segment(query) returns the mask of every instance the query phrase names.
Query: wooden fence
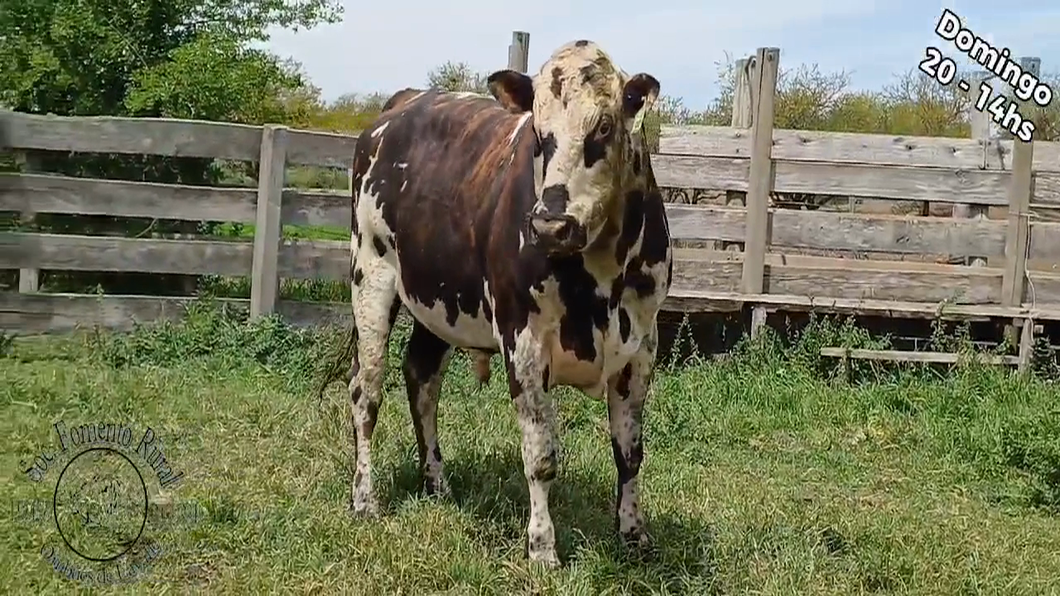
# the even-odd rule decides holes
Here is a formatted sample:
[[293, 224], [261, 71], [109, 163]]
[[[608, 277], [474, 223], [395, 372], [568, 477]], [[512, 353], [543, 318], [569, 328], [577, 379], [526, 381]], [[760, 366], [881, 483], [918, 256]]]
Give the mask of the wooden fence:
[[[1039, 221], [1032, 210], [1060, 207], [1060, 143], [999, 141], [986, 153], [980, 140], [774, 130], [771, 122], [780, 50], [762, 47], [745, 69], [751, 113], [734, 127], [665, 127], [652, 164], [660, 186], [720, 190], [745, 199], [715, 206], [669, 203], [666, 214], [676, 244], [727, 243], [743, 250], [676, 249], [674, 285], [665, 308], [687, 312], [752, 310], [752, 330], [759, 330], [769, 310], [809, 310], [926, 318], [1003, 319], [1024, 330], [1020, 352], [1029, 352], [1034, 320], [1060, 320], [1060, 223]], [[348, 169], [356, 137], [303, 130], [207, 122], [106, 117], [72, 118], [0, 112], [0, 149], [145, 154], [255, 161], [261, 165], [257, 189], [189, 186], [31, 174], [0, 174], [0, 211], [87, 214], [255, 224], [254, 242], [192, 239], [155, 239], [12, 232], [0, 234], [0, 269], [110, 271], [251, 276], [251, 315], [277, 311], [298, 324], [349, 311], [348, 305], [278, 300], [279, 278], [349, 280], [349, 242], [281, 239], [280, 226], [290, 224], [350, 228], [350, 193], [284, 188], [284, 170], [301, 165]], [[179, 315], [187, 297], [105, 296], [43, 293], [25, 284], [19, 292], [0, 292], [0, 328], [23, 333], [65, 330], [80, 324], [125, 328], [132, 322]], [[773, 191], [967, 204], [1000, 210], [1005, 219], [937, 217], [775, 209], [769, 203]], [[883, 259], [877, 255], [979, 257], [974, 266]], [[509, 59], [526, 61], [513, 49]]]

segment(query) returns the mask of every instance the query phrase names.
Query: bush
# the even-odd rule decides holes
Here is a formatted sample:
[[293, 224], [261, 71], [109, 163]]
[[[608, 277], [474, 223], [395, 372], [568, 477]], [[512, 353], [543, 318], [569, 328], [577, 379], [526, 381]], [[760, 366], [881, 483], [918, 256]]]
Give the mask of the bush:
[[91, 337], [90, 346], [93, 357], [108, 365], [119, 368], [141, 366], [170, 366], [196, 359], [211, 359], [225, 366], [258, 365], [284, 378], [290, 390], [308, 388], [325, 356], [334, 351], [333, 345], [339, 333], [333, 330], [299, 329], [284, 322], [279, 315], [265, 316], [250, 322], [246, 309], [204, 298], [189, 303], [185, 317], [176, 322], [165, 321], [144, 325], [136, 325], [130, 333], [105, 333], [98, 330]]

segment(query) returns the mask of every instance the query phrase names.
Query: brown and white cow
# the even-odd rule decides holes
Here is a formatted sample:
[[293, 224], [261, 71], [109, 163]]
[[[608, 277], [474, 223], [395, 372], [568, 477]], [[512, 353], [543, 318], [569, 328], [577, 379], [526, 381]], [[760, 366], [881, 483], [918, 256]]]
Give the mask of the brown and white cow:
[[511, 70], [496, 71], [488, 80], [493, 97], [407, 89], [391, 97], [381, 115], [357, 140], [353, 166], [352, 289], [356, 350], [352, 360], [350, 388], [356, 443], [356, 464], [350, 503], [356, 513], [377, 515], [378, 507], [371, 480], [371, 440], [382, 395], [386, 345], [390, 329], [402, 303], [415, 320], [403, 366], [426, 492], [448, 493], [437, 431], [437, 409], [442, 379], [453, 347], [502, 355], [522, 437], [522, 457], [529, 490], [528, 557], [552, 566], [558, 564], [548, 493], [557, 473], [559, 444], [549, 389], [561, 384], [576, 387], [591, 396], [607, 399], [614, 459], [618, 470], [616, 529], [628, 544], [647, 546], [644, 518], [638, 500], [637, 478], [643, 457], [642, 415], [657, 349], [657, 316], [672, 280], [671, 247], [664, 207], [643, 139], [643, 117], [657, 99], [660, 83], [649, 74], [625, 75], [596, 44], [582, 39], [558, 48], [533, 78]]

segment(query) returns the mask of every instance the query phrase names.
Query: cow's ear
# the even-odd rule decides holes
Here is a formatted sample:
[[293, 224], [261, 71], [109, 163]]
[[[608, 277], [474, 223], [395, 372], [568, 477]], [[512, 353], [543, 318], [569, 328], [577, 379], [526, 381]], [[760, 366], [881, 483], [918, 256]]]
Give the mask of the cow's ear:
[[487, 82], [490, 93], [503, 105], [512, 112], [519, 113], [531, 111], [533, 103], [534, 94], [532, 80], [529, 76], [510, 69], [503, 69], [495, 72], [488, 77]]
[[626, 83], [623, 90], [623, 99], [622, 108], [624, 117], [632, 122], [628, 129], [633, 135], [640, 132], [644, 116], [650, 111], [659, 96], [660, 84], [656, 78], [646, 73], [639, 73], [632, 76]]

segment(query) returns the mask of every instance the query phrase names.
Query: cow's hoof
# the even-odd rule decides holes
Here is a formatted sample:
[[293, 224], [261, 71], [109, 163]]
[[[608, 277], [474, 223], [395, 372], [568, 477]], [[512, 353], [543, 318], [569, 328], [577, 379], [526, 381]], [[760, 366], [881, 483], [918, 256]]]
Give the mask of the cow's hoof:
[[655, 554], [655, 546], [649, 535], [643, 530], [637, 530], [621, 534], [621, 538], [623, 546], [632, 557], [638, 560], [644, 561], [648, 561], [654, 558]]
[[534, 564], [540, 565], [548, 569], [556, 569], [560, 567], [560, 561], [554, 550], [540, 550], [542, 551], [530, 552], [528, 553], [528, 557], [531, 563]]
[[360, 519], [378, 519], [380, 516], [378, 505], [373, 501], [368, 501], [357, 499], [351, 499], [349, 506], [349, 512], [352, 517]]
[[438, 500], [447, 501], [452, 500], [452, 492], [447, 483], [442, 479], [434, 481], [428, 479], [425, 483], [424, 490], [425, 494], [430, 498]]

